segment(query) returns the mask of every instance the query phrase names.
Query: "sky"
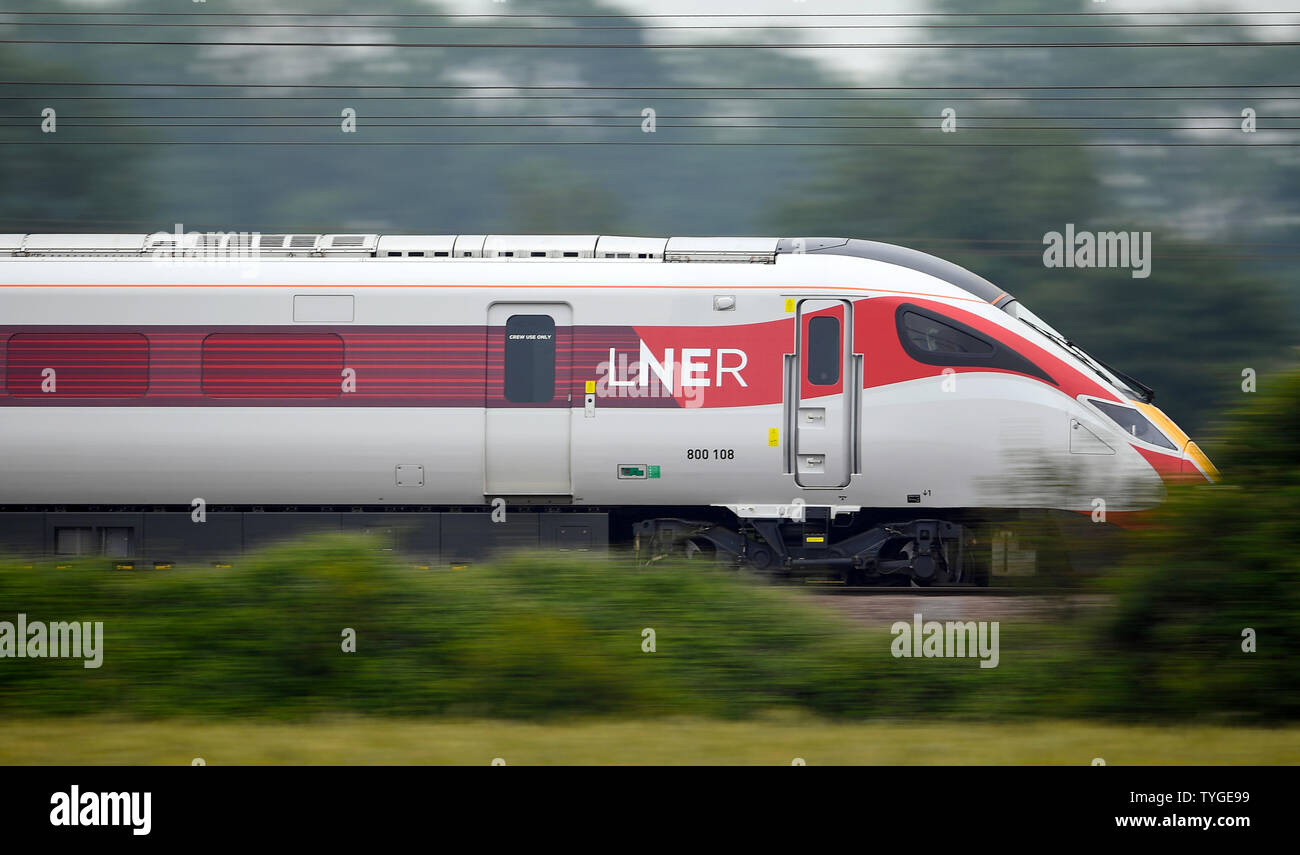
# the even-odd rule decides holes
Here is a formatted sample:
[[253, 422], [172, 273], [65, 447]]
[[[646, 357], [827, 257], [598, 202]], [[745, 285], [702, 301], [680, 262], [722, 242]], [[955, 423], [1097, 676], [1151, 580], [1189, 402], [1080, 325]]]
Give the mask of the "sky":
[[[934, 4], [920, 0], [889, 0], [883, 3], [864, 3], [860, 0], [694, 0], [604, 0], [609, 5], [636, 14], [653, 15], [721, 13], [776, 16], [848, 13], [926, 12], [934, 9]], [[1200, 11], [1300, 11], [1300, 0], [1136, 0], [1064, 0], [1059, 11], [1101, 12], [1161, 12], [1182, 13]], [[888, 75], [894, 63], [904, 57], [905, 51], [836, 49], [820, 51], [798, 51], [862, 83], [873, 75]], [[810, 30], [789, 34], [796, 38], [823, 43], [908, 41], [916, 32], [903, 29], [853, 30], [840, 26], [830, 30]], [[436, 0], [435, 5], [447, 10], [464, 13], [504, 14], [511, 0]], [[695, 24], [719, 24], [740, 23], [737, 19], [698, 18], [688, 21]], [[972, 13], [993, 7], [994, 3], [971, 0], [965, 5]], [[908, 23], [907, 18], [858, 20], [859, 23], [880, 24]], [[661, 32], [658, 36], [666, 41], [692, 38], [688, 33]], [[717, 32], [704, 30], [694, 37], [700, 39], [717, 36]], [[1289, 30], [1270, 29], [1269, 34], [1276, 37]], [[853, 23], [846, 18], [831, 21], [836, 24]], [[739, 31], [729, 35], [736, 39]], [[680, 19], [671, 23], [686, 23]]]

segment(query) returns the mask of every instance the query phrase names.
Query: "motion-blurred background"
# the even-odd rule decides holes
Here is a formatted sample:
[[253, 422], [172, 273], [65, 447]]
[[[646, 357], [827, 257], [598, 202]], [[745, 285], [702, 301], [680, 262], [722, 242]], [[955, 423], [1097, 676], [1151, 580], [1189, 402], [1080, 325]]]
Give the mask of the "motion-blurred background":
[[[101, 614], [116, 635], [102, 671], [8, 661], [0, 669], [5, 761], [175, 761], [206, 750], [249, 762], [462, 760], [510, 752], [536, 762], [783, 762], [787, 751], [818, 761], [1085, 762], [1111, 751], [1111, 762], [1300, 762], [1296, 730], [1213, 730], [1165, 745], [1163, 731], [1080, 730], [1060, 720], [1277, 726], [1300, 712], [1296, 591], [1300, 589], [1300, 383], [1293, 370], [1300, 312], [1300, 9], [1293, 4], [996, 0], [900, 3], [884, 11], [853, 2], [631, 0], [306, 2], [49, 2], [0, 11], [0, 232], [218, 231], [843, 236], [889, 241], [932, 252], [980, 272], [1092, 352], [1156, 389], [1158, 404], [1207, 448], [1226, 476], [1223, 486], [1172, 497], [1160, 526], [1135, 535], [1096, 588], [1061, 579], [1069, 595], [1031, 607], [948, 605], [949, 615], [1005, 620], [1000, 668], [890, 659], [885, 611], [843, 611], [698, 570], [639, 571], [528, 558], [466, 575], [423, 576], [343, 540], [286, 547], [224, 574], [207, 568], [166, 577], [106, 575], [101, 567], [39, 572], [11, 562], [0, 575], [0, 613]], [[636, 743], [637, 728], [575, 739], [553, 730], [535, 738], [481, 723], [455, 732], [317, 731], [312, 754], [300, 729], [278, 736], [231, 731], [32, 724], [32, 716], [101, 714], [246, 719], [381, 713], [531, 718], [684, 715], [729, 719], [769, 711], [827, 718], [963, 722], [926, 735], [775, 725], [763, 736], [673, 731], [658, 748]], [[1152, 274], [1043, 267], [1044, 233], [1078, 230], [1153, 232]], [[970, 720], [1048, 722], [1038, 736], [1019, 725], [993, 734], [971, 755]], [[337, 657], [338, 626], [358, 626], [364, 657]], [[642, 628], [658, 628], [659, 652], [642, 655]], [[1243, 628], [1258, 634], [1257, 653], [1242, 650]], [[43, 109], [54, 108], [58, 130], [42, 132]], [[356, 110], [356, 133], [340, 131], [346, 108]], [[940, 130], [950, 108], [958, 131]]]

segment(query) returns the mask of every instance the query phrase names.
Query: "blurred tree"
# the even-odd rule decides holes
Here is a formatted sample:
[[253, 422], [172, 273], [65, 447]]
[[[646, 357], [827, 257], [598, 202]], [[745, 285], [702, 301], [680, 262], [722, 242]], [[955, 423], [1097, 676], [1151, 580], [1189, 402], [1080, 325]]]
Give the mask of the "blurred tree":
[[[0, 231], [125, 231], [140, 227], [141, 214], [151, 206], [150, 184], [143, 179], [148, 164], [143, 151], [125, 146], [68, 146], [58, 144], [77, 135], [69, 125], [75, 121], [75, 112], [67, 109], [59, 97], [46, 100], [0, 100], [4, 120], [0, 128]], [[80, 72], [73, 67], [0, 48], [0, 80], [76, 80]], [[52, 132], [42, 132], [44, 109], [54, 109]]]
[[507, 188], [508, 208], [502, 212], [501, 220], [512, 221], [520, 233], [553, 233], [559, 224], [563, 224], [561, 231], [567, 233], [621, 233], [632, 231], [624, 227], [619, 203], [612, 188], [595, 177], [575, 170], [562, 161], [532, 157], [513, 162], [502, 169], [502, 179]]
[[[967, 259], [978, 259], [977, 269], [990, 278], [1027, 264], [1011, 250], [1018, 250], [1030, 267], [1039, 266], [1041, 248], [1017, 246], [1014, 237], [1041, 235], [1045, 224], [1084, 220], [1100, 207], [1090, 156], [1081, 148], [1011, 150], [965, 146], [959, 132], [951, 146], [931, 148], [863, 149], [825, 156], [815, 177], [798, 196], [776, 210], [772, 219], [780, 222], [788, 233], [842, 235], [895, 241], [952, 256], [964, 251]], [[858, 132], [852, 139], [866, 144], [879, 139], [874, 132]], [[962, 242], [983, 242], [987, 246], [966, 251]], [[931, 127], [937, 131], [940, 122], [937, 111]]]
[[[283, 0], [277, 12], [310, 12], [312, 24], [343, 24], [330, 30], [249, 30], [237, 15], [266, 11], [260, 0], [227, 0], [217, 28], [115, 28], [112, 35], [125, 40], [306, 40], [476, 43], [513, 41], [627, 43], [624, 50], [257, 47], [170, 45], [41, 46], [42, 55], [56, 57], [71, 69], [65, 79], [136, 84], [118, 89], [58, 89], [68, 118], [119, 112], [143, 127], [69, 128], [69, 139], [103, 141], [103, 152], [143, 154], [151, 163], [150, 204], [137, 205], [131, 218], [164, 225], [179, 221], [194, 227], [303, 231], [372, 230], [396, 232], [523, 232], [539, 221], [536, 209], [551, 208], [546, 232], [610, 231], [597, 220], [609, 207], [581, 210], [595, 188], [649, 234], [753, 233], [761, 209], [815, 166], [785, 149], [667, 146], [652, 143], [757, 139], [760, 132], [720, 128], [706, 117], [783, 110], [791, 105], [729, 98], [667, 98], [661, 87], [825, 84], [828, 78], [813, 58], [768, 51], [658, 51], [639, 48], [649, 39], [622, 7], [594, 0], [511, 2], [510, 14], [607, 15], [612, 17], [545, 20], [551, 28], [520, 32], [518, 19], [331, 19], [330, 13], [438, 14], [446, 8], [421, 0], [389, 0], [382, 9], [363, 10], [341, 0]], [[554, 181], [520, 183], [519, 163], [542, 160], [555, 172], [581, 177], [586, 190], [574, 196]], [[646, 87], [617, 98], [509, 87], [511, 86]], [[46, 31], [26, 27], [23, 36], [97, 40], [106, 30], [89, 24]], [[159, 11], [153, 0], [105, 0], [102, 11]], [[618, 145], [475, 145], [479, 142], [559, 142], [610, 142]], [[656, 134], [641, 133], [642, 110], [650, 106], [660, 115]], [[340, 110], [357, 110], [357, 134], [340, 133]], [[232, 84], [230, 89], [158, 88], [156, 84]], [[322, 90], [264, 88], [271, 83], [329, 85]], [[85, 95], [126, 97], [124, 101], [85, 101]], [[610, 29], [575, 31], [565, 25], [594, 24]], [[71, 12], [84, 7], [62, 0], [54, 6]], [[497, 86], [486, 90], [438, 89], [457, 86]], [[545, 196], [525, 201], [529, 185]], [[50, 80], [34, 72], [12, 79]], [[82, 147], [63, 147], [65, 158]]]
[[1222, 408], [1240, 401], [1243, 368], [1268, 373], [1294, 361], [1295, 328], [1284, 287], [1272, 277], [1253, 273], [1234, 260], [1216, 257], [1215, 248], [1179, 240], [1176, 236], [1157, 232], [1152, 239], [1154, 258], [1149, 279], [1134, 279], [1127, 269], [1050, 269], [1024, 270], [1008, 289], [1091, 353], [1155, 388], [1157, 405], [1193, 435], [1208, 429]]
[[1300, 528], [1295, 522], [1300, 516], [1300, 372], [1263, 374], [1261, 390], [1239, 409], [1223, 435], [1218, 457], [1226, 481], [1221, 485], [1173, 491], [1160, 514], [1160, 525], [1142, 531], [1113, 581], [1119, 600], [1087, 651], [1100, 678], [1087, 705], [1095, 711], [1164, 716], [1208, 715], [1265, 719], [1294, 718], [1300, 714], [1300, 662], [1293, 653], [1300, 644]]

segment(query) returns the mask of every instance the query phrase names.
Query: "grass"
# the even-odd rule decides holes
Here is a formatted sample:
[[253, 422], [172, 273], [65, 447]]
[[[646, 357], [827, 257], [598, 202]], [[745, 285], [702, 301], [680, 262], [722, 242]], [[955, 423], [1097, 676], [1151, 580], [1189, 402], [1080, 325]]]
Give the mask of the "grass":
[[650, 720], [590, 720], [548, 724], [495, 720], [433, 720], [342, 718], [290, 723], [211, 722], [179, 719], [145, 722], [92, 717], [0, 722], [0, 765], [187, 765], [200, 756], [209, 765], [487, 765], [499, 757], [509, 765], [788, 765], [798, 756], [809, 765], [1088, 765], [1099, 756], [1109, 765], [1300, 765], [1300, 728], [1161, 727], [1046, 721], [1024, 724], [956, 723], [832, 723], [810, 717], [784, 716], [739, 722], [673, 718]]

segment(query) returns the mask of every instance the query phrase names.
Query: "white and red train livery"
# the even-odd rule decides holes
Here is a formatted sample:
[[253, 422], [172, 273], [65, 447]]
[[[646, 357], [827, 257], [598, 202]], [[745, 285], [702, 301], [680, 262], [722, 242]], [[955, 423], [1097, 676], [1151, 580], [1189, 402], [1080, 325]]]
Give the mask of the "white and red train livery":
[[[415, 526], [414, 549], [435, 562], [463, 559], [498, 532], [515, 531], [519, 543], [581, 548], [639, 536], [643, 548], [702, 547], [752, 566], [827, 568], [853, 576], [958, 581], [970, 578], [953, 557], [965, 513], [1036, 506], [1091, 513], [1099, 496], [1117, 513], [1150, 504], [1143, 491], [1173, 477], [1215, 478], [1210, 461], [1151, 403], [1149, 390], [1086, 354], [995, 286], [962, 268], [917, 251], [866, 241], [823, 238], [636, 238], [601, 236], [160, 235], [0, 235], [0, 543], [34, 552], [103, 552], [123, 560], [239, 550], [269, 533], [296, 527]], [[1078, 489], [1045, 499], [1024, 473], [1040, 465], [1072, 472]], [[885, 539], [908, 541], [886, 561]], [[491, 509], [507, 507], [505, 524], [491, 523]]]

